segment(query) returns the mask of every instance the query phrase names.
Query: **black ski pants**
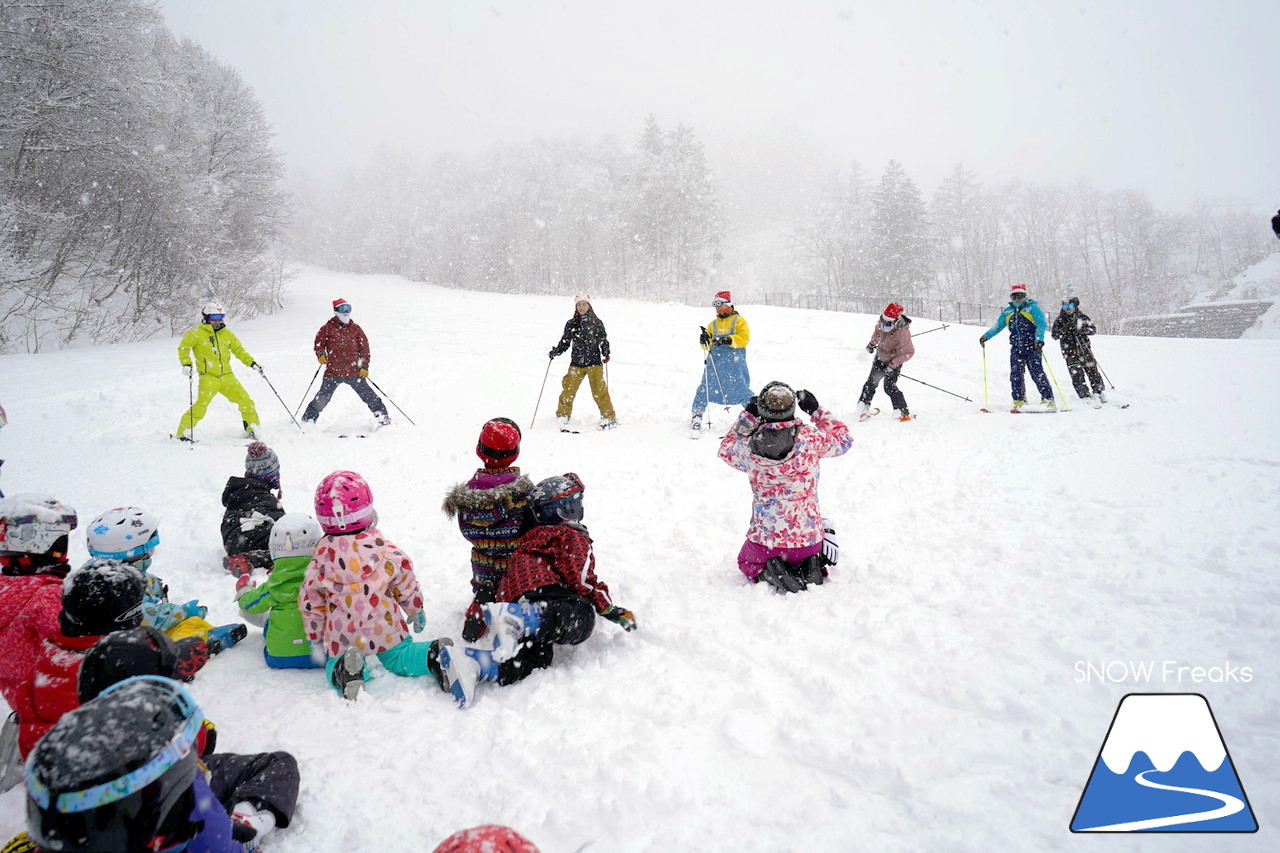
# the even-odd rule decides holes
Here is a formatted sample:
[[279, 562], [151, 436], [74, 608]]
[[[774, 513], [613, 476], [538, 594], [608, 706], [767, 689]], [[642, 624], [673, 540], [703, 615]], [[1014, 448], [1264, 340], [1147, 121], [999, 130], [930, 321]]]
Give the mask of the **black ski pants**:
[[302, 421], [315, 421], [328, 404], [334, 392], [339, 384], [346, 384], [352, 388], [375, 416], [380, 417], [385, 416], [386, 408], [382, 401], [369, 385], [367, 379], [360, 377], [336, 377], [324, 376], [320, 388], [316, 395], [308, 405], [302, 417]]
[[515, 657], [499, 665], [499, 684], [506, 685], [522, 680], [537, 669], [548, 667], [552, 663], [555, 644], [576, 645], [585, 641], [593, 633], [596, 613], [591, 603], [581, 598], [566, 586], [556, 584], [540, 587], [521, 596], [523, 602], [544, 602], [541, 628], [535, 636], [524, 640]]
[[295, 810], [298, 795], [300, 779], [297, 762], [289, 752], [279, 752], [249, 754], [215, 753], [206, 757], [203, 762], [210, 772], [210, 788], [228, 814], [237, 803], [249, 801], [275, 814], [277, 826], [283, 828], [289, 825]]
[[1090, 385], [1094, 394], [1101, 393], [1106, 389], [1096, 361], [1093, 356], [1090, 346], [1069, 347], [1064, 344], [1062, 348], [1063, 356], [1068, 368], [1072, 383], [1079, 397], [1083, 399], [1090, 396]]
[[889, 364], [878, 360], [874, 360], [869, 376], [863, 387], [860, 397], [860, 402], [870, 404], [875, 394], [878, 385], [883, 381], [884, 390], [890, 398], [893, 408], [906, 412], [908, 409], [905, 396], [897, 387], [898, 369], [891, 369]]

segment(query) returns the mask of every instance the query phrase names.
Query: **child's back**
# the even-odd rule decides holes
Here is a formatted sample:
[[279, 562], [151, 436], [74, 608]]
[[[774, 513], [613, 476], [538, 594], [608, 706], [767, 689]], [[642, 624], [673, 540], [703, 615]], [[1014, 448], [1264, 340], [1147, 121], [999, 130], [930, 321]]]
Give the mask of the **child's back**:
[[271, 552], [274, 560], [272, 572], [263, 584], [256, 586], [243, 586], [237, 594], [237, 605], [247, 614], [270, 614], [264, 629], [265, 639], [264, 657], [268, 665], [274, 668], [309, 668], [319, 665], [311, 660], [309, 643], [298, 604], [300, 591], [321, 532], [317, 523], [307, 515], [292, 512], [279, 519], [273, 527], [270, 538]]

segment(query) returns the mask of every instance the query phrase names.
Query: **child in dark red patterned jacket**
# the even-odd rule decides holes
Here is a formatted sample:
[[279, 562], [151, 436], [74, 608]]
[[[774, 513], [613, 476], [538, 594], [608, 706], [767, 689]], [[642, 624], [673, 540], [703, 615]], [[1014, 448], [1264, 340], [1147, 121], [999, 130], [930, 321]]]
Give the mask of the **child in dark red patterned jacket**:
[[521, 431], [512, 420], [496, 417], [483, 425], [475, 451], [484, 465], [467, 482], [454, 485], [446, 495], [442, 508], [449, 518], [456, 518], [462, 536], [472, 544], [471, 557], [473, 601], [468, 610], [462, 634], [464, 641], [474, 641], [484, 634], [485, 626], [481, 605], [494, 602], [499, 582], [505, 572], [508, 560], [517, 547], [521, 536], [529, 527], [528, 498], [534, 484], [513, 465], [519, 455]]
[[540, 481], [529, 496], [534, 527], [525, 533], [510, 560], [496, 592], [497, 602], [482, 606], [490, 634], [480, 646], [441, 647], [438, 660], [458, 677], [450, 679], [449, 688], [462, 707], [469, 705], [477, 680], [510, 684], [551, 663], [555, 644], [579, 645], [593, 633], [596, 613], [630, 632], [637, 628], [634, 614], [612, 602], [607, 585], [596, 578], [591, 536], [582, 524], [584, 486], [578, 475], [570, 473]]

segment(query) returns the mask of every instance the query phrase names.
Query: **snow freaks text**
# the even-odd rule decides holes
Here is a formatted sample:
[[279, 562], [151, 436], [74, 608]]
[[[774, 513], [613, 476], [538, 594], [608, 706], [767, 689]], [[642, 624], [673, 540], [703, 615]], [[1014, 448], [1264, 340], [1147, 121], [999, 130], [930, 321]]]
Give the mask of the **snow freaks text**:
[[1222, 664], [1205, 667], [1185, 665], [1175, 660], [1151, 661], [1116, 660], [1106, 661], [1089, 661], [1079, 660], [1074, 665], [1075, 676], [1073, 680], [1077, 683], [1145, 683], [1156, 682], [1186, 684], [1198, 684], [1251, 683], [1254, 676], [1251, 667], [1232, 664], [1228, 661]]

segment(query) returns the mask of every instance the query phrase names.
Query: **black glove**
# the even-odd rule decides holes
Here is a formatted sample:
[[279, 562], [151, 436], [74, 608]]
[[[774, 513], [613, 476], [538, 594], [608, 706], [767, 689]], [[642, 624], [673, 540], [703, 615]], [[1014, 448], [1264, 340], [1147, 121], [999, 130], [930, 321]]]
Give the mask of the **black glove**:
[[711, 341], [711, 337], [704, 327], [703, 329], [700, 329], [700, 334], [699, 341], [700, 345], [705, 346], [709, 345]]
[[731, 338], [727, 336], [718, 336], [714, 338], [714, 346], [725, 346], [731, 344]]
[[554, 348], [548, 352], [549, 359], [553, 359], [555, 358], [557, 354]]
[[758, 396], [752, 396], [747, 403], [743, 407], [745, 411], [758, 418], [759, 417], [758, 404], [759, 400]]
[[803, 411], [812, 416], [819, 406], [817, 398], [808, 390], [802, 389], [796, 393], [796, 403]]
[[875, 351], [876, 347], [873, 345], [869, 345], [865, 348], [868, 354], [873, 354]]
[[979, 339], [980, 345], [984, 346], [988, 339], [987, 335], [982, 335]]
[[1038, 351], [1042, 351], [1044, 347], [1044, 342], [1045, 341], [1041, 340], [1036, 342], [1036, 346]]
[[261, 365], [255, 361], [249, 366], [261, 375], [264, 375], [264, 371]]

